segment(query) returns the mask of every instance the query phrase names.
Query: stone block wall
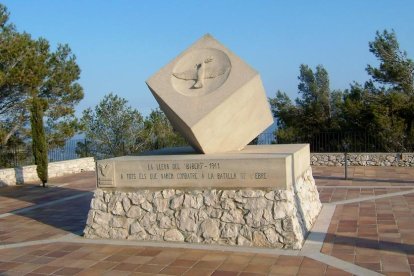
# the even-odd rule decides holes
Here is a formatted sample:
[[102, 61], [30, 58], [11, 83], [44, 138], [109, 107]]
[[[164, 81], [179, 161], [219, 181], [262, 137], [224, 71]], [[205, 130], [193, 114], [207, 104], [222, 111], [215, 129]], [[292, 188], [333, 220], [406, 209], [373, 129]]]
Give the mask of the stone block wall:
[[146, 189], [136, 190], [96, 189], [84, 232], [86, 238], [97, 238], [168, 241], [198, 243], [300, 249], [321, 208], [319, 196], [312, 174], [311, 167], [287, 190], [257, 189], [232, 189], [226, 190], [214, 188], [210, 189], [162, 189], [150, 190]]
[[[57, 177], [65, 175], [77, 173], [85, 171], [95, 171], [95, 162], [93, 157], [84, 158], [48, 163], [48, 170], [49, 178]], [[35, 164], [30, 166], [18, 167], [15, 168], [3, 169], [0, 170], [0, 186], [12, 186], [17, 184], [21, 184], [29, 182], [41, 181], [38, 178]]]
[[[348, 153], [348, 165], [353, 166], [390, 166], [413, 167], [414, 165], [414, 153]], [[316, 166], [344, 166], [345, 162], [344, 153], [311, 153], [311, 165]]]

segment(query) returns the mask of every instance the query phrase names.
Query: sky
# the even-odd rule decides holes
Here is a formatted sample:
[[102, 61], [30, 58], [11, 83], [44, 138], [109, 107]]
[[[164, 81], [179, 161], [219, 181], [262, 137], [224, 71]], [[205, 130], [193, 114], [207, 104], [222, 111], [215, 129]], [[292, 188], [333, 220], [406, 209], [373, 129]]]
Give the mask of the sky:
[[120, 0], [0, 0], [8, 9], [11, 15], [10, 21], [16, 25], [18, 30], [30, 33], [34, 38], [45, 37], [55, 49], [60, 42], [69, 44], [82, 71], [79, 82], [84, 88], [85, 97], [76, 108], [78, 117], [88, 107], [94, 107], [110, 91], [128, 100], [129, 104], [145, 115], [158, 106], [145, 83], [147, 79], [202, 36], [208, 32], [260, 73], [268, 97], [274, 97], [277, 90], [285, 91], [292, 99], [297, 97], [299, 66], [304, 63], [314, 68], [321, 63], [329, 73], [331, 89], [346, 89], [354, 81], [362, 83], [369, 79], [365, 69], [367, 64], [378, 65], [377, 59], [368, 50], [368, 42], [374, 40], [376, 31], [395, 29], [401, 49], [407, 51], [409, 57], [414, 58], [414, 0], [393, 0], [293, 1], [265, 0], [261, 1], [225, 0], [195, 1], [181, 0], [154, 0], [148, 1]]

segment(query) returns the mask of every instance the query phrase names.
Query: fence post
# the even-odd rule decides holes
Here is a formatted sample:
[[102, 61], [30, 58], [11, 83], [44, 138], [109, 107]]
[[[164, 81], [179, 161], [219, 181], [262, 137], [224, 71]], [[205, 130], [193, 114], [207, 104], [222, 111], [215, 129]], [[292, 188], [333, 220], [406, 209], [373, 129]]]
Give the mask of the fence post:
[[345, 169], [345, 180], [348, 180], [348, 156], [349, 144], [345, 142], [343, 142], [344, 153]]
[[18, 165], [17, 149], [17, 145], [15, 144], [13, 144], [13, 159], [14, 167], [17, 167]]
[[396, 167], [399, 167], [400, 160], [402, 160], [402, 153], [397, 153], [396, 156]]
[[86, 138], [85, 139], [84, 143], [85, 147], [85, 157], [88, 157], [89, 156], [88, 151], [88, 142]]
[[345, 180], [348, 180], [348, 176], [347, 169], [349, 168], [347, 168], [348, 166], [347, 157], [348, 159], [347, 155], [348, 155], [346, 150], [344, 154], [345, 162]]

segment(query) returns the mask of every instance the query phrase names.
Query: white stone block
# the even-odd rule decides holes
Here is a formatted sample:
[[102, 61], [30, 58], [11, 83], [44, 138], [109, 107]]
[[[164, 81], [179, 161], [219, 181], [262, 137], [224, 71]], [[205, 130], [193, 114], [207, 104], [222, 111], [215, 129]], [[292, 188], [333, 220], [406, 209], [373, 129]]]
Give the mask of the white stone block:
[[240, 150], [274, 122], [259, 74], [253, 69], [211, 36], [206, 35], [147, 80], [147, 84], [160, 106], [174, 126], [197, 151], [204, 153], [228, 152], [234, 150]]

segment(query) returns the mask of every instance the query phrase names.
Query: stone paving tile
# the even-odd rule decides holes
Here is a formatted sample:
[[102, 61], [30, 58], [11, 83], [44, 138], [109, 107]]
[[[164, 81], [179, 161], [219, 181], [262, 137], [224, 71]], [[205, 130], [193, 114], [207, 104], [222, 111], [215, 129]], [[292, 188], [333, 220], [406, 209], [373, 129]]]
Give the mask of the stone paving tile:
[[[95, 172], [86, 172], [78, 174], [51, 179], [50, 182], [51, 187], [44, 188], [39, 187], [38, 183], [33, 183], [22, 185], [6, 187], [0, 188], [0, 202], [3, 202], [0, 206], [0, 214], [10, 212], [42, 203], [46, 203], [66, 197], [76, 195], [86, 191], [92, 191], [96, 188], [95, 176]], [[70, 184], [62, 187], [55, 186], [64, 183]]]
[[73, 189], [68, 189], [56, 187], [43, 188], [38, 186], [31, 185], [29, 186], [15, 187], [11, 193], [0, 191], [0, 201], [3, 203], [0, 208], [0, 213], [5, 213], [14, 211], [29, 207], [40, 203], [47, 202], [60, 199], [66, 197], [75, 195], [81, 193], [81, 191]]
[[388, 198], [379, 199], [337, 206], [329, 227], [327, 236], [321, 251], [322, 253], [329, 254], [338, 258], [381, 273], [414, 273], [413, 266], [410, 262], [414, 253], [414, 237], [413, 233], [414, 225], [414, 193], [401, 196], [395, 196]]
[[352, 274], [341, 270], [334, 267], [329, 266], [326, 268], [325, 275], [328, 276], [351, 276]]
[[71, 180], [70, 184], [64, 187], [56, 187], [42, 188], [32, 184], [20, 186], [0, 188], [0, 199], [2, 203], [0, 208], [1, 214], [37, 204], [52, 202], [72, 195], [86, 194], [83, 197], [77, 198], [75, 202], [64, 202], [34, 209], [13, 215], [0, 218], [0, 244], [9, 244], [13, 243], [54, 238], [70, 233], [81, 232], [84, 227], [89, 206], [92, 195], [89, 191], [94, 189], [94, 173], [88, 172], [75, 175], [56, 178], [50, 181], [52, 183], [66, 183]]
[[343, 188], [326, 188], [326, 186], [318, 186], [318, 190], [320, 197], [321, 203], [334, 203], [340, 201], [346, 200], [366, 197], [371, 196], [375, 196], [392, 193], [404, 191], [413, 190], [414, 188], [414, 183], [412, 187], [402, 188], [360, 188], [356, 189], [356, 188], [351, 189]]
[[[0, 261], [0, 271], [6, 275], [17, 273], [50, 274], [57, 275], [135, 275], [142, 273], [170, 275], [306, 275], [311, 272], [315, 275], [323, 275], [327, 270], [327, 265], [306, 257], [296, 256], [278, 256], [262, 254], [214, 251], [183, 249], [159, 248], [141, 248], [141, 253], [133, 247], [112, 245], [78, 244], [74, 245], [69, 243], [51, 243], [53, 244], [31, 246], [20, 248], [1, 250], [2, 256], [14, 256], [10, 261]], [[27, 261], [44, 256], [48, 256], [53, 260], [45, 264], [40, 264]], [[158, 263], [152, 261], [161, 258], [165, 258], [169, 254], [174, 261], [167, 263]], [[197, 257], [190, 260], [185, 257], [193, 254]], [[97, 258], [87, 258], [87, 256], [100, 256]], [[145, 251], [152, 256], [145, 256]], [[198, 254], [202, 251], [206, 254]], [[142, 255], [134, 255], [135, 252]], [[124, 255], [127, 251], [129, 255]], [[139, 257], [143, 260], [138, 261]]]
[[66, 202], [32, 210], [18, 215], [13, 215], [1, 218], [0, 219], [0, 244], [8, 244], [27, 241], [40, 240], [59, 237], [71, 233], [78, 233], [82, 232], [86, 222], [87, 214], [91, 199], [92, 194], [77, 199], [75, 204]]
[[376, 167], [348, 166], [348, 176], [349, 180], [344, 180], [344, 167], [313, 166], [312, 169], [314, 177], [318, 186], [403, 186], [414, 187], [414, 169], [410, 167]]

